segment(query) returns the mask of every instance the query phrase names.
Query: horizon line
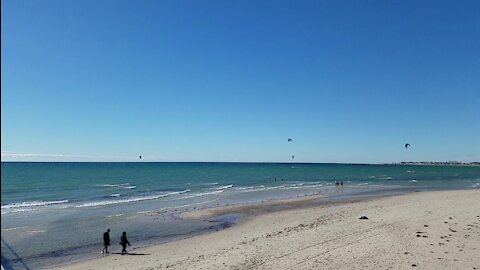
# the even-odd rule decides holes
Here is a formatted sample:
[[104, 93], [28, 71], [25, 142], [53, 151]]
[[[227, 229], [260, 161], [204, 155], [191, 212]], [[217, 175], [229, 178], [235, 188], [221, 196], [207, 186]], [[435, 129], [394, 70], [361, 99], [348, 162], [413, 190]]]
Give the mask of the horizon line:
[[[480, 161], [470, 161], [466, 162], [454, 161], [398, 161], [373, 163], [353, 162], [286, 162], [264, 161], [57, 161], [13, 160], [1, 160], [0, 163], [226, 163], [249, 164], [255, 163], [274, 164], [332, 164], [355, 165], [479, 165]], [[446, 163], [448, 164], [441, 164]]]

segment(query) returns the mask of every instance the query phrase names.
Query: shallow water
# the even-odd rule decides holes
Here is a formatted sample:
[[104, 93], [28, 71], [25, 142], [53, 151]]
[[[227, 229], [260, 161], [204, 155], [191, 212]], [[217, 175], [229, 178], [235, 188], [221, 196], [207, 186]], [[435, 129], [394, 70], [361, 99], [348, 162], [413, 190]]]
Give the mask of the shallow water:
[[[181, 238], [230, 226], [238, 217], [229, 215], [208, 220], [182, 220], [178, 214], [182, 211], [192, 211], [198, 209], [235, 204], [256, 203], [270, 200], [292, 198], [313, 194], [322, 194], [333, 199], [338, 199], [421, 190], [468, 188], [480, 188], [480, 167], [452, 166], [353, 165], [345, 164], [281, 164], [259, 163], [40, 163], [2, 163], [1, 177], [2, 265], [15, 269], [34, 269], [97, 256], [102, 248], [102, 235], [106, 228], [111, 228], [112, 252], [121, 247], [116, 242], [122, 231], [127, 231], [133, 246], [152, 244]], [[343, 181], [343, 188], [335, 186], [335, 181]]]

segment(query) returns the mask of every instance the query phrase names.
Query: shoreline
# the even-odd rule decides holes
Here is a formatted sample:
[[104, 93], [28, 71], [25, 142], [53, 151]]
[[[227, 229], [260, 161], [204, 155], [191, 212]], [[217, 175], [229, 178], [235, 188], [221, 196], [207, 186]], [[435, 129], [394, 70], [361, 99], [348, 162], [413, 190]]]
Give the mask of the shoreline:
[[[186, 235], [177, 235], [167, 239], [158, 240], [153, 242], [140, 241], [139, 246], [132, 248], [136, 250], [165, 244], [215, 233], [241, 224], [251, 219], [269, 212], [278, 212], [309, 207], [318, 207], [348, 203], [353, 203], [386, 197], [395, 196], [416, 192], [421, 192], [422, 187], [414, 189], [395, 187], [391, 189], [379, 190], [370, 190], [358, 193], [350, 194], [342, 194], [340, 190], [336, 195], [330, 196], [323, 193], [308, 194], [296, 197], [277, 199], [270, 199], [262, 201], [236, 204], [229, 204], [221, 206], [214, 206], [192, 210], [185, 209], [179, 211], [174, 215], [186, 221], [195, 220], [202, 220], [210, 222], [213, 224], [210, 228]], [[97, 253], [93, 253], [81, 258], [47, 267], [41, 269], [55, 269], [86, 261], [94, 260], [100, 258]], [[161, 211], [156, 213], [161, 215]]]
[[[328, 196], [322, 193], [310, 194], [292, 198], [277, 199], [273, 199], [260, 202], [228, 205], [222, 206], [217, 206], [199, 209], [191, 211], [182, 211], [179, 216], [186, 219], [205, 219], [217, 217], [228, 214], [236, 213], [241, 216], [240, 222], [247, 218], [251, 218], [265, 213], [285, 211], [297, 208], [314, 207], [319, 207], [337, 204], [352, 203], [393, 196], [399, 196], [415, 192], [423, 192], [440, 191], [438, 190], [422, 190], [422, 188], [404, 188], [394, 187], [396, 188], [381, 190], [371, 190], [342, 196], [342, 193]], [[459, 189], [462, 190], [469, 190], [467, 189]]]
[[[124, 215], [117, 219], [115, 215], [109, 214], [104, 221], [100, 215], [95, 220], [100, 222], [109, 221], [110, 224], [104, 224], [115, 232], [123, 229], [117, 225], [121, 220], [123, 225], [131, 228], [126, 230], [131, 236], [136, 248], [140, 248], [177, 241], [222, 230], [245, 220], [253, 214], [264, 212], [278, 211], [308, 205], [323, 205], [331, 201], [350, 201], [354, 195], [356, 201], [366, 197], [377, 197], [395, 193], [404, 193], [423, 188], [419, 187], [414, 189], [396, 186], [389, 189], [373, 189], [367, 188], [360, 192], [352, 192], [338, 188], [336, 189], [331, 188], [325, 192], [313, 192], [293, 197], [273, 198], [240, 203], [212, 204], [204, 208], [198, 208], [190, 206], [182, 209], [177, 209], [170, 211], [145, 211], [135, 212], [131, 215]], [[38, 249], [32, 248], [36, 257], [16, 255], [16, 245], [11, 245], [13, 249], [9, 248], [4, 259], [7, 270], [25, 265], [34, 269], [41, 269], [45, 267], [61, 266], [92, 259], [99, 258], [98, 252], [99, 238], [92, 236], [103, 232], [84, 226], [73, 234], [53, 235], [55, 243], [51, 246], [58, 249], [47, 250], [38, 255]], [[216, 217], [196, 218], [183, 219], [181, 215], [191, 212], [196, 213], [200, 210], [216, 212]], [[83, 237], [87, 237], [88, 245], [78, 246], [66, 245], [66, 248], [59, 249], [57, 244], [74, 239], [82, 241]], [[29, 234], [34, 233], [42, 237], [47, 228], [43, 227], [38, 227], [23, 231]], [[3, 235], [3, 240], [10, 244], [14, 235], [23, 235], [18, 231], [12, 231], [7, 235]], [[317, 194], [325, 195], [329, 198], [323, 198]], [[240, 211], [242, 215], [231, 212]], [[56, 226], [61, 230], [65, 227]], [[50, 226], [49, 231], [55, 231]], [[44, 237], [44, 242], [50, 240]], [[111, 222], [110, 218], [117, 220]], [[99, 225], [94, 227], [98, 229]]]
[[[244, 256], [250, 252], [250, 245], [256, 245], [255, 241], [261, 245], [256, 248], [267, 254], [269, 249], [277, 249], [281, 253], [290, 247], [276, 243], [276, 239], [289, 235], [294, 243], [307, 244], [311, 238], [294, 232], [301, 232], [305, 228], [316, 229], [327, 223], [326, 231], [335, 231], [335, 223], [342, 224], [340, 227], [347, 231], [354, 229], [362, 222], [358, 218], [360, 213], [353, 215], [351, 208], [359, 210], [368, 206], [377, 208], [386, 203], [395, 208], [392, 202], [413, 203], [421, 204], [423, 199], [436, 205], [443, 203], [437, 199], [444, 197], [454, 197], [453, 202], [445, 201], [440, 209], [427, 209], [434, 207], [427, 204], [425, 209], [415, 209], [408, 215], [418, 219], [423, 217], [414, 214], [419, 211], [445, 210], [445, 206], [461, 202], [472, 207], [473, 201], [480, 204], [480, 194], [478, 190], [450, 190], [448, 191], [431, 191], [413, 192], [401, 195], [372, 196], [364, 198], [355, 198], [348, 200], [332, 200], [319, 195], [315, 195], [287, 200], [262, 203], [253, 205], [229, 206], [195, 211], [181, 214], [185, 218], [206, 218], [235, 213], [241, 215], [240, 221], [234, 226], [218, 231], [160, 244], [132, 249], [133, 254], [153, 254], [137, 257], [112, 255], [103, 257], [51, 267], [50, 269], [94, 269], [100, 266], [106, 269], [114, 268], [119, 263], [129, 269], [163, 269], [170, 265], [182, 269], [193, 269], [204, 266], [210, 269], [231, 266], [224, 269], [248, 269], [249, 256]], [[219, 266], [217, 253], [226, 252], [225, 249], [232, 253], [233, 261], [224, 261]], [[478, 234], [473, 236], [476, 241], [475, 249], [479, 248], [480, 231], [478, 230], [480, 219], [469, 221]], [[326, 212], [330, 214], [329, 218], [319, 220], [310, 218], [306, 213], [320, 213]], [[346, 223], [334, 213], [349, 213], [350, 221]], [[194, 249], [201, 243], [208, 243], [205, 249]], [[390, 226], [394, 223], [388, 221], [376, 230]], [[383, 214], [393, 215], [390, 221], [395, 221], [395, 213], [389, 211]], [[193, 259], [191, 253], [198, 254], [199, 258]], [[453, 209], [451, 215], [462, 207]], [[261, 257], [259, 261], [264, 261], [267, 256]], [[416, 241], [415, 232], [411, 232]], [[251, 228], [252, 222], [257, 226]], [[161, 263], [169, 260], [169, 264]], [[380, 234], [388, 233], [383, 230]], [[408, 222], [408, 218], [401, 222]], [[392, 245], [399, 244], [394, 241]], [[264, 250], [266, 244], [269, 248]], [[429, 238], [422, 235], [421, 238]], [[257, 256], [254, 252], [251, 256]], [[245, 267], [241, 268], [242, 262]], [[249, 240], [240, 241], [245, 238]], [[305, 221], [299, 223], [301, 219]]]

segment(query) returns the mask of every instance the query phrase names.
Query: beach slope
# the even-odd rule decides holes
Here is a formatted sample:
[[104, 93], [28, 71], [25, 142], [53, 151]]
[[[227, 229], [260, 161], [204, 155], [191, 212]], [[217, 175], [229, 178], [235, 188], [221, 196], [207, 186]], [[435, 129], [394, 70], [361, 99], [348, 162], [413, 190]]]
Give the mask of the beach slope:
[[[480, 190], [417, 192], [405, 195], [367, 199], [355, 202], [330, 203], [320, 206], [306, 206], [274, 212], [263, 211], [259, 214], [247, 216], [240, 224], [221, 231], [160, 245], [131, 250], [131, 255], [124, 256], [113, 254], [96, 259], [81, 262], [55, 269], [205, 269], [416, 269], [480, 269]], [[369, 219], [358, 219], [364, 215]]]

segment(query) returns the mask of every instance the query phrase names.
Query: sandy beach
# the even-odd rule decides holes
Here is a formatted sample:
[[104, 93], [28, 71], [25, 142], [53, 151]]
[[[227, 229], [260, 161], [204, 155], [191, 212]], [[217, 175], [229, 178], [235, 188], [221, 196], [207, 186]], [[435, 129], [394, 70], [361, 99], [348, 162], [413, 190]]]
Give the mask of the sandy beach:
[[[189, 215], [205, 217], [225, 212], [239, 212], [242, 216], [240, 223], [234, 226], [217, 232], [159, 245], [141, 248], [134, 248], [135, 242], [129, 250], [131, 255], [122, 256], [115, 253], [120, 251], [119, 246], [114, 243], [111, 254], [95, 259], [55, 268], [60, 269], [248, 269], [450, 269], [480, 269], [480, 190], [475, 190], [417, 192], [404, 195], [365, 199], [358, 201], [317, 203], [322, 197], [301, 199], [281, 203], [292, 206], [278, 209], [279, 202], [270, 205], [215, 209], [194, 212]], [[369, 219], [358, 219], [364, 215]]]

